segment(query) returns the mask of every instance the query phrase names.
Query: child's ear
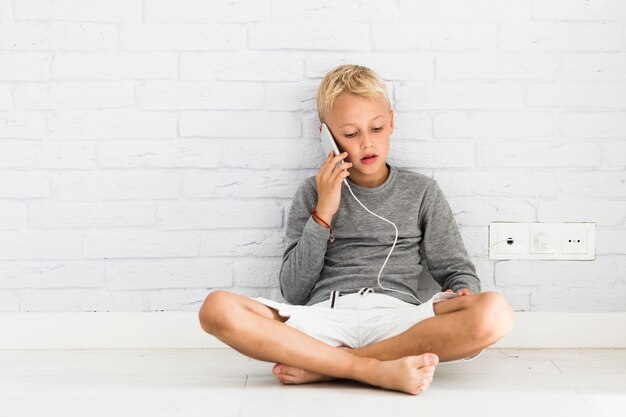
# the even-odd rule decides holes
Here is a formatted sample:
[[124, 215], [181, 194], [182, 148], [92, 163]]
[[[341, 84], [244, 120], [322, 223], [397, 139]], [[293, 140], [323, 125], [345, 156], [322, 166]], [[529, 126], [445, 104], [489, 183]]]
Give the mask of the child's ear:
[[393, 133], [395, 126], [395, 121], [394, 114], [393, 110], [390, 110], [390, 129], [391, 133]]

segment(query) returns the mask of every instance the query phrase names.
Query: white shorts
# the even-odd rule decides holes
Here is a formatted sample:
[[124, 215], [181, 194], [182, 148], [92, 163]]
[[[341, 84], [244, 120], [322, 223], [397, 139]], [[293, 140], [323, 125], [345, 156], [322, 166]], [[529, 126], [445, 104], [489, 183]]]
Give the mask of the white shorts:
[[[459, 297], [455, 292], [439, 292], [435, 294], [427, 301], [419, 305], [408, 303], [389, 295], [374, 293], [371, 288], [363, 288], [358, 292], [338, 296], [334, 290], [329, 299], [310, 306], [293, 305], [274, 301], [261, 297], [252, 298], [276, 310], [280, 316], [289, 318], [284, 323], [333, 347], [346, 346], [353, 348], [359, 348], [397, 335], [405, 331], [417, 323], [435, 316], [433, 304], [447, 299]], [[476, 358], [480, 354], [458, 361], [466, 361]]]

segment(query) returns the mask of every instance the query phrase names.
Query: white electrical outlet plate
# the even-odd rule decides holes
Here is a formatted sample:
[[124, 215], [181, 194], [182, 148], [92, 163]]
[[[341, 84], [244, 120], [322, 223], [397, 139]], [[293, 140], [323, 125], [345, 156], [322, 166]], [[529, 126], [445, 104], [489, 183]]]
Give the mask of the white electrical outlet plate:
[[489, 259], [533, 259], [556, 260], [595, 260], [595, 248], [596, 224], [587, 222], [583, 223], [533, 223], [511, 222], [492, 222], [489, 226]]

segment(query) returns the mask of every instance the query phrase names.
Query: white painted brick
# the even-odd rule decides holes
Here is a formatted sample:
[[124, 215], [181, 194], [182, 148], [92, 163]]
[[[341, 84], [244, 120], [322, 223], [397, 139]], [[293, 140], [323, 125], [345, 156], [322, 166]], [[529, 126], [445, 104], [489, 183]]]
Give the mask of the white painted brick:
[[400, 0], [398, 4], [399, 15], [401, 20], [406, 21], [418, 22], [447, 21], [496, 21], [517, 20], [521, 18], [526, 18], [530, 13], [530, 0], [448, 0], [444, 1], [430, 0]]
[[248, 111], [248, 112], [225, 111], [205, 112], [181, 112], [179, 121], [180, 137], [196, 136], [211, 137], [233, 137], [266, 138], [297, 137], [301, 135], [301, 124], [296, 113], [282, 112]]
[[208, 289], [166, 289], [162, 290], [143, 290], [142, 294], [147, 303], [147, 307], [148, 311], [191, 311], [198, 312], [203, 304], [204, 300], [209, 293]]
[[621, 141], [604, 142], [605, 157], [606, 164], [619, 167], [626, 167], [626, 140]]
[[606, 53], [584, 54], [568, 54], [563, 56], [563, 78], [569, 80], [600, 80], [622, 80], [626, 79], [626, 53]]
[[560, 61], [558, 56], [552, 54], [508, 53], [501, 54], [491, 53], [461, 53], [457, 54], [443, 54], [436, 59], [436, 79], [482, 79], [486, 80], [537, 79], [553, 79], [559, 77]]
[[119, 291], [109, 291], [102, 289], [72, 289], [70, 292], [65, 289], [55, 289], [51, 290], [25, 290], [20, 293], [20, 312], [100, 312], [104, 311], [109, 312], [146, 311], [146, 305], [143, 294], [136, 291], [129, 292]]
[[396, 106], [398, 110], [421, 110], [454, 109], [462, 108], [469, 109], [481, 109], [518, 107], [524, 103], [524, 87], [518, 83], [496, 82], [469, 82], [437, 81], [435, 82], [415, 82], [402, 84], [400, 89], [396, 93]]
[[616, 22], [557, 22], [520, 20], [501, 25], [499, 33], [499, 49], [503, 51], [610, 51], [619, 50], [621, 46], [622, 26]]
[[591, 142], [579, 142], [569, 141], [565, 142], [555, 141], [491, 141], [480, 143], [477, 153], [479, 166], [490, 167], [544, 167], [548, 168], [565, 167], [596, 167], [600, 165], [602, 158], [602, 150], [599, 144]]
[[626, 197], [626, 171], [597, 171], [567, 171], [562, 173], [560, 179], [562, 190], [561, 195], [567, 198], [572, 197], [585, 197], [622, 198]]
[[132, 82], [124, 81], [108, 81], [106, 82], [61, 82], [20, 84], [14, 91], [14, 105], [16, 110], [83, 109], [116, 108], [133, 106], [133, 92], [134, 86]]
[[[96, 2], [92, 0], [0, 0], [0, 311], [61, 311], [198, 310], [209, 291], [224, 288], [248, 297], [262, 296], [284, 302], [276, 281], [285, 246], [286, 223], [294, 192], [308, 176], [315, 175], [322, 162], [315, 97], [321, 77], [339, 64], [354, 63], [371, 67], [385, 80], [397, 120], [388, 155], [390, 164], [436, 178], [446, 195], [484, 290], [502, 293], [517, 311], [566, 310], [623, 311], [626, 284], [626, 193], [623, 169], [626, 165], [626, 30], [626, 3], [620, 0], [402, 0], [395, 2], [364, 0], [297, 2], [285, 0], [188, 0], [176, 3], [160, 0]], [[574, 262], [509, 265], [513, 278], [534, 272], [535, 284], [519, 284], [487, 256], [487, 227], [491, 221], [596, 221], [598, 260], [584, 264]], [[420, 297], [426, 298], [440, 289], [425, 270], [420, 276]]]
[[311, 139], [320, 140], [320, 129], [321, 123], [317, 111], [311, 111], [303, 114], [302, 129], [302, 135], [304, 138]]
[[425, 140], [434, 138], [433, 131], [432, 112], [422, 112], [394, 111], [394, 131], [391, 138], [390, 147], [392, 150], [396, 139], [400, 139]]
[[393, 165], [400, 167], [452, 168], [474, 167], [476, 156], [476, 144], [472, 141], [393, 141], [390, 147], [389, 156], [389, 160], [393, 161]]
[[504, 288], [503, 291], [503, 295], [514, 311], [530, 311], [530, 295], [531, 291], [527, 288]]
[[264, 89], [262, 85], [257, 83], [231, 82], [226, 83], [218, 82], [205, 83], [195, 82], [167, 81], [148, 81], [136, 88], [137, 102], [137, 107], [146, 110], [166, 110], [170, 109], [191, 110], [203, 109], [212, 110], [245, 110], [249, 109], [258, 110], [263, 109], [264, 97]]
[[602, 255], [609, 254], [626, 254], [626, 229], [608, 229], [598, 228], [596, 232], [596, 254]]
[[0, 168], [50, 169], [90, 169], [95, 167], [95, 153], [93, 145], [89, 144], [72, 142], [67, 143], [44, 141], [19, 141], [3, 140], [0, 144]]
[[314, 21], [321, 22], [364, 22], [397, 20], [398, 14], [395, 5], [391, 2], [383, 2], [375, 0], [352, 0], [337, 2], [330, 0], [320, 0], [313, 2], [304, 2], [285, 0], [272, 0], [271, 5], [271, 21], [287, 22], [310, 22]]
[[50, 288], [96, 288], [103, 284], [105, 276], [104, 266], [98, 263], [79, 261], [75, 262], [61, 261], [54, 262], [25, 260], [21, 261], [4, 262], [0, 264], [0, 288], [9, 288], [18, 289], [29, 288], [33, 289]]
[[114, 109], [110, 110], [69, 110], [56, 112], [48, 117], [48, 123], [50, 130], [50, 139], [59, 140], [139, 139], [143, 138], [147, 139], [170, 138], [175, 137], [176, 121], [176, 116], [168, 112], [140, 111], [125, 109]]
[[362, 65], [371, 68], [386, 81], [395, 80], [434, 80], [434, 55], [426, 53], [412, 53], [408, 54], [383, 51], [359, 53], [346, 52], [348, 53], [328, 52], [319, 53], [313, 52], [305, 56], [306, 76], [317, 79], [318, 84], [326, 73], [337, 66], [344, 64], [351, 64]]
[[[19, 311], [19, 295], [17, 291], [14, 292], [10, 291], [0, 291], [0, 312], [15, 312]], [[0, 21], [2, 21], [2, 9], [0, 9]]]
[[75, 172], [60, 173], [51, 180], [52, 198], [56, 200], [90, 201], [113, 200], [161, 199], [177, 199], [179, 192], [179, 173], [172, 171], [134, 171], [130, 170], [116, 171], [111, 170], [107, 171]]
[[131, 258], [152, 258], [175, 257], [197, 257], [200, 246], [200, 234], [192, 232], [163, 231], [129, 230], [117, 231], [111, 230], [87, 232], [84, 237], [83, 244], [84, 259]]
[[7, 112], [0, 112], [0, 138], [21, 139], [31, 139], [40, 140], [47, 137], [46, 124], [46, 115], [39, 112], [17, 112], [9, 111]]
[[370, 40], [370, 33], [368, 24], [347, 22], [338, 23], [332, 22], [313, 22], [309, 21], [300, 23], [284, 22], [262, 22], [250, 27], [248, 33], [248, 47], [254, 50], [275, 49], [294, 49], [305, 50], [309, 49], [338, 50], [347, 50], [364, 51], [369, 50]]
[[42, 202], [34, 202], [29, 204], [28, 212], [29, 218], [29, 227], [34, 228], [92, 228], [142, 226], [151, 226], [155, 224], [155, 211], [154, 204], [150, 202], [108, 202], [86, 203]]
[[547, 171], [532, 171], [524, 170], [506, 171], [437, 171], [435, 178], [447, 196], [454, 197], [480, 196], [491, 197], [556, 197], [558, 193], [557, 177], [554, 173]]
[[559, 129], [564, 136], [577, 138], [598, 138], [621, 137], [626, 137], [626, 111], [611, 111], [597, 112], [566, 112], [560, 115]]
[[518, 287], [531, 286], [569, 288], [583, 287], [588, 288], [611, 288], [616, 284], [618, 270], [614, 260], [610, 257], [598, 256], [594, 261], [543, 261], [521, 260], [501, 261], [495, 262], [495, 269], [496, 285], [504, 287]]
[[619, 108], [626, 107], [626, 82], [618, 83], [614, 82], [610, 83], [602, 83], [598, 82], [590, 83], [576, 83], [569, 82], [565, 83], [537, 83], [527, 84], [527, 104], [530, 106], [552, 106], [575, 107], [592, 107]]
[[[52, 55], [47, 53], [27, 52], [0, 52], [0, 81], [45, 81], [50, 78], [49, 69]], [[0, 8], [0, 15], [3, 13]]]
[[12, 7], [12, 1], [14, 0], [0, 0], [0, 22], [9, 21], [11, 21], [13, 16]]
[[158, 53], [124, 52], [82, 53], [69, 53], [57, 52], [54, 56], [54, 61], [52, 65], [52, 78], [58, 80], [100, 80], [174, 78], [178, 75], [176, 54], [167, 52]]
[[317, 170], [277, 170], [262, 170], [254, 171], [230, 168], [228, 169], [212, 170], [208, 171], [204, 170], [200, 171], [187, 170], [183, 178], [183, 198], [191, 199], [204, 198], [284, 198], [292, 200], [297, 189], [305, 180], [309, 176], [317, 174]]
[[488, 232], [486, 227], [459, 226], [459, 230], [463, 240], [464, 245], [471, 259], [482, 258], [486, 258], [488, 254]]
[[270, 83], [265, 86], [265, 99], [263, 104], [263, 108], [274, 111], [316, 111], [316, 93], [320, 82], [301, 82], [279, 83]]
[[142, 0], [107, 0], [107, 2], [102, 2], [98, 0], [14, 0], [14, 14], [15, 20], [52, 20], [75, 21], [116, 22], [129, 22], [140, 23], [142, 20]]
[[188, 53], [181, 54], [180, 65], [180, 78], [184, 80], [233, 80], [256, 81], [301, 81], [303, 76], [304, 55], [297, 52], [266, 51], [258, 52], [245, 50], [234, 52]]
[[625, 284], [626, 286], [626, 256], [622, 256], [624, 255], [622, 254], [618, 255], [612, 255], [611, 258], [614, 259], [618, 272], [618, 285]]
[[[494, 262], [484, 258], [474, 256], [470, 258], [475, 267], [479, 280], [480, 278], [482, 291], [489, 291], [489, 289], [494, 287], [494, 281], [493, 283], [494, 273]], [[479, 230], [478, 233], [482, 233]]]
[[145, 290], [149, 289], [190, 288], [202, 286], [220, 286], [231, 287], [233, 282], [233, 261], [211, 258], [195, 258], [191, 259], [148, 259], [138, 262], [134, 261], [116, 260], [108, 261], [106, 267], [106, 288], [116, 290]]
[[26, 204], [16, 202], [0, 201], [0, 230], [16, 230], [25, 229], [27, 224], [27, 208]]
[[11, 86], [7, 85], [0, 85], [0, 110], [11, 110], [13, 107], [13, 103], [12, 90]]
[[81, 256], [81, 234], [76, 232], [55, 231], [29, 231], [11, 232], [0, 232], [0, 260], [23, 260], [30, 259], [34, 260], [71, 259], [79, 259]]
[[220, 230], [204, 232], [202, 238], [200, 256], [205, 257], [210, 256], [241, 257], [282, 256], [285, 244], [284, 235], [277, 230], [265, 229], [252, 229], [251, 228], [238, 230]]
[[288, 303], [284, 299], [280, 293], [280, 289], [276, 287], [270, 288], [248, 287], [237, 287], [232, 291], [240, 295], [248, 297], [248, 298], [261, 297], [277, 301], [277, 302]]
[[0, 198], [48, 198], [50, 195], [50, 180], [46, 174], [38, 172], [12, 171], [2, 171], [0, 177]]
[[280, 169], [296, 169], [303, 168], [319, 170], [324, 161], [324, 153], [318, 140], [311, 140], [292, 139], [288, 140], [282, 140], [230, 141], [224, 144], [223, 157], [223, 167], [262, 169], [275, 168]]
[[477, 199], [473, 198], [464, 198], [452, 197], [447, 199], [458, 224], [465, 226], [485, 226], [492, 222], [499, 221], [528, 222], [534, 222], [536, 217], [536, 209], [532, 202], [519, 198], [514, 199], [484, 198]]
[[117, 38], [117, 25], [104, 23], [94, 23], [54, 22], [50, 23], [42, 22], [17, 22], [0, 26], [0, 50], [33, 51], [111, 51], [115, 49]]
[[266, 228], [280, 227], [282, 223], [282, 212], [280, 204], [275, 201], [266, 199], [260, 200], [212, 200], [208, 202], [184, 202], [157, 204], [156, 216], [158, 229], [165, 230], [187, 230], [210, 229], [241, 228]]
[[169, 23], [165, 24], [155, 23], [147, 23], [143, 25], [123, 24], [118, 25], [119, 32], [117, 46], [118, 51], [170, 51], [174, 50], [183, 51], [228, 50], [238, 50], [244, 48], [246, 26], [235, 24], [203, 24]]
[[554, 201], [545, 201], [539, 202], [537, 213], [537, 221], [544, 222], [596, 222], [599, 227], [626, 226], [626, 201], [612, 201], [608, 199], [598, 199], [590, 200], [578, 198], [571, 199], [562, 199]]
[[248, 258], [238, 259], [235, 265], [235, 280], [236, 286], [253, 287], [278, 287], [279, 283], [278, 278], [279, 278], [280, 268], [282, 261], [282, 257], [277, 257], [273, 258], [257, 258], [259, 259]]
[[507, 138], [522, 138], [545, 137], [555, 133], [555, 118], [550, 112], [522, 112], [508, 111], [498, 112], [458, 111], [456, 112], [444, 112], [437, 114], [433, 117], [433, 126], [435, 138], [482, 138], [486, 137]]
[[372, 24], [372, 43], [376, 51], [383, 50], [390, 51], [407, 50], [420, 52], [425, 51], [452, 51], [459, 50], [496, 51], [498, 40], [497, 36], [498, 26], [494, 23], [447, 22], [443, 23], [427, 21], [418, 25], [408, 23]]
[[534, 0], [532, 6], [532, 17], [537, 20], [541, 19], [554, 20], [617, 20], [626, 18], [626, 4], [621, 0], [598, 0], [594, 1], [582, 0]]
[[565, 290], [560, 287], [539, 287], [531, 293], [531, 309], [534, 311], [600, 311], [604, 312], [613, 311], [623, 311], [626, 297], [626, 285], [621, 285], [610, 289], [604, 288], [574, 288]]
[[145, 10], [144, 14], [146, 22], [206, 22], [207, 16], [211, 16], [211, 21], [222, 22], [245, 22], [265, 20], [269, 17], [269, 0], [240, 0], [236, 2], [228, 0], [214, 0], [210, 1], [198, 0], [188, 0], [184, 2], [184, 6], [178, 3], [165, 0], [148, 0], [143, 2]]
[[213, 168], [219, 166], [222, 154], [222, 145], [214, 142], [188, 140], [166, 141], [111, 141], [97, 145], [97, 163], [99, 167], [114, 168], [132, 168], [145, 167], [168, 168]]

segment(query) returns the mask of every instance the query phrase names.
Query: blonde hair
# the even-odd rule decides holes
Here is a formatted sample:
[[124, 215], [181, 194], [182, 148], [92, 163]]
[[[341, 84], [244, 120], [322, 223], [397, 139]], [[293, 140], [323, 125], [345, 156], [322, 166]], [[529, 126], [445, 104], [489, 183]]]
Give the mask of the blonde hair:
[[384, 81], [378, 74], [369, 68], [362, 66], [349, 64], [345, 64], [337, 67], [327, 73], [322, 80], [318, 89], [316, 98], [318, 115], [321, 122], [324, 123], [326, 115], [330, 112], [336, 99], [342, 94], [346, 93], [365, 98], [374, 99], [381, 97], [385, 100], [389, 109], [391, 109], [391, 104]]

